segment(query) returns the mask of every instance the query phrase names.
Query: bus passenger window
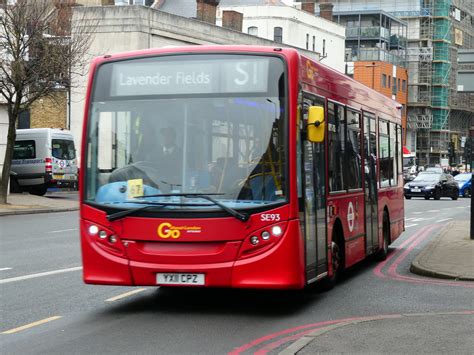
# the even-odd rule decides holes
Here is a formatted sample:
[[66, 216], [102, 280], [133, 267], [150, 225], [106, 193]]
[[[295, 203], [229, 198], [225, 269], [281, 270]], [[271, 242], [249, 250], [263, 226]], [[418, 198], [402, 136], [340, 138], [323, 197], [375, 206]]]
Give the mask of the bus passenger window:
[[345, 190], [343, 174], [344, 152], [345, 138], [344, 136], [345, 126], [344, 107], [330, 102], [328, 104], [328, 151], [328, 166], [329, 188], [330, 192]]
[[380, 174], [380, 187], [386, 187], [390, 185], [392, 162], [390, 156], [390, 145], [388, 125], [388, 121], [379, 120], [379, 152]]
[[346, 183], [348, 189], [356, 189], [362, 187], [362, 179], [361, 177], [362, 163], [360, 147], [360, 113], [349, 110], [347, 110], [347, 128], [346, 151], [345, 157], [344, 172], [346, 176], [344, 180]]

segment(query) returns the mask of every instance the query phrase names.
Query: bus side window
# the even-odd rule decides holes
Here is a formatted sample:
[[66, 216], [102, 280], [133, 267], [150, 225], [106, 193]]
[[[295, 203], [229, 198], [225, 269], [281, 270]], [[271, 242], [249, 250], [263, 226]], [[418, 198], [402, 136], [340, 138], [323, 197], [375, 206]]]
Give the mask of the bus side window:
[[361, 175], [362, 165], [360, 141], [361, 137], [360, 132], [360, 113], [348, 109], [346, 114], [347, 120], [347, 129], [346, 150], [344, 168], [345, 166], [344, 172], [346, 176], [345, 181], [348, 189], [356, 189], [362, 187], [362, 179]]
[[345, 190], [343, 174], [344, 155], [345, 147], [345, 122], [344, 107], [328, 101], [328, 110], [327, 114], [328, 122], [328, 166], [329, 188], [330, 192]]

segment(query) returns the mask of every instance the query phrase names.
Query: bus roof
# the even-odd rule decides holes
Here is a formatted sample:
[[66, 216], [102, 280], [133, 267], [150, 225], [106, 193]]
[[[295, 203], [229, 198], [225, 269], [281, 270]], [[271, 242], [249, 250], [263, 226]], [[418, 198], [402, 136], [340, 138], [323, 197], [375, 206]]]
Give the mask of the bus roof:
[[[341, 102], [341, 103], [354, 106], [357, 103], [369, 111], [376, 109], [377, 111], [386, 113], [393, 117], [393, 116], [401, 118], [401, 111], [402, 105], [396, 101], [363, 84], [348, 76], [343, 74], [332, 68], [320, 62], [315, 61], [305, 56], [301, 55], [301, 61], [310, 61], [314, 71], [324, 75], [315, 75], [314, 78], [304, 78], [303, 81], [314, 86], [320, 90], [325, 91], [325, 96]], [[337, 83], [337, 87], [333, 84]]]

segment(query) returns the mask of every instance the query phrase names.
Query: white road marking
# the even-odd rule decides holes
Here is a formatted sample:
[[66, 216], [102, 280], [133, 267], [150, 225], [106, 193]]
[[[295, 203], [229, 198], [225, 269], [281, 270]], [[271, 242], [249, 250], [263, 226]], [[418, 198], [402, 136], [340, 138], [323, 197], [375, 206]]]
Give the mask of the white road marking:
[[125, 293], [124, 293], [108, 299], [106, 300], [104, 301], [106, 302], [113, 302], [127, 297], [144, 291], [147, 289], [145, 288], [142, 288]]
[[452, 219], [454, 218], [446, 218], [444, 219], [439, 220], [436, 222], [440, 222], [447, 221]]
[[429, 210], [426, 212], [440, 212], [440, 210]]
[[54, 233], [58, 233], [72, 231], [76, 231], [79, 229], [75, 228], [73, 229], [68, 229], [62, 230], [52, 231], [46, 232], [49, 234]]
[[11, 270], [13, 268], [6, 267], [4, 268], [0, 268], [0, 272], [1, 271]]
[[82, 270], [82, 267], [74, 267], [72, 268], [62, 269], [46, 272], [34, 274], [27, 275], [23, 276], [4, 279], [0, 279], [0, 284], [4, 284], [19, 281], [46, 276], [62, 273], [76, 271]]
[[15, 328], [2, 332], [2, 334], [12, 334], [24, 330], [49, 322], [56, 320], [61, 318], [61, 316], [54, 316], [48, 318], [31, 323], [20, 327]]
[[419, 225], [417, 224], [408, 224], [410, 225], [406, 225], [405, 228], [408, 228]]
[[431, 218], [416, 218], [411, 221], [414, 222], [419, 222], [423, 221], [430, 220], [434, 219], [434, 217], [429, 217]]
[[420, 214], [424, 212], [422, 212], [412, 212], [412, 214]]

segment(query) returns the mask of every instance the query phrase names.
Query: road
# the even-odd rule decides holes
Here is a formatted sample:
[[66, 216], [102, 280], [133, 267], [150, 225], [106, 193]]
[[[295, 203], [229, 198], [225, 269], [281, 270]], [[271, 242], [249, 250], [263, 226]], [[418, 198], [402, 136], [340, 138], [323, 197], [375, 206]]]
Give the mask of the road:
[[470, 219], [469, 199], [432, 201], [413, 199], [406, 202], [406, 232], [392, 245], [389, 259], [385, 264], [369, 260], [350, 270], [335, 288], [327, 292], [314, 289], [298, 292], [242, 291], [230, 290], [137, 288], [83, 285], [81, 277], [77, 212], [0, 217], [0, 303], [1, 307], [0, 346], [3, 354], [36, 354], [147, 353], [172, 354], [277, 353], [308, 332], [327, 324], [344, 325], [314, 341], [320, 352], [368, 351], [393, 352], [471, 352], [474, 345], [471, 334], [474, 324], [473, 309], [473, 283], [431, 279], [410, 274], [408, 270], [412, 259], [446, 222], [458, 219]]

